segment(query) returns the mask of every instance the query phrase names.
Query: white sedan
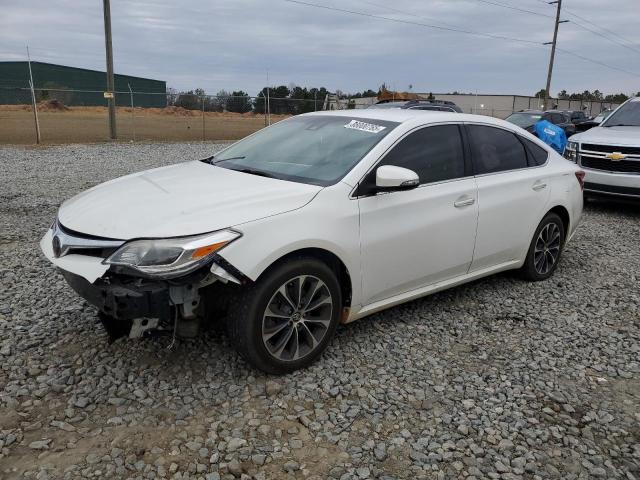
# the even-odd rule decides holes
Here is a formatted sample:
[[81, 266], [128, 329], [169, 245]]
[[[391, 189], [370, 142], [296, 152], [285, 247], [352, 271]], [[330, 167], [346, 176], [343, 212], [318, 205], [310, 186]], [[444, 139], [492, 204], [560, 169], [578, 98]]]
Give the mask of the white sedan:
[[311, 364], [327, 346], [339, 323], [350, 322], [392, 306], [507, 269], [519, 269], [527, 280], [543, 280], [554, 274], [564, 246], [575, 232], [582, 213], [583, 172], [533, 136], [509, 123], [483, 116], [393, 109], [312, 113], [290, 118], [245, 138], [212, 157], [137, 173], [102, 184], [72, 198], [61, 205], [57, 218], [40, 243], [46, 257], [58, 267], [72, 288], [96, 307], [109, 334], [137, 337], [151, 330], [167, 330], [178, 336], [194, 336], [205, 323], [221, 317], [232, 343], [251, 365], [270, 373], [285, 373]]

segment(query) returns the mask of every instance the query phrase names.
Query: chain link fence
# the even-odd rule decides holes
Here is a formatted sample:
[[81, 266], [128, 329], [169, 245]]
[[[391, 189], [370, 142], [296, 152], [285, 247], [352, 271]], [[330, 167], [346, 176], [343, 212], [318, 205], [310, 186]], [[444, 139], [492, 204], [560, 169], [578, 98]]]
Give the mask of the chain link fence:
[[[206, 95], [191, 93], [150, 93], [130, 90], [113, 92], [116, 100], [117, 139], [121, 141], [179, 141], [236, 140], [289, 116], [321, 110], [324, 98], [306, 99], [240, 95]], [[107, 99], [103, 97], [103, 91], [91, 90], [51, 89], [39, 88], [35, 90], [37, 116], [43, 143], [77, 143], [106, 141], [109, 135]], [[35, 143], [36, 135], [30, 88], [0, 87], [5, 104], [0, 104], [0, 143]]]
[[[376, 97], [348, 99], [330, 95], [325, 98], [305, 98], [279, 97], [267, 94], [265, 89], [259, 96], [237, 95], [206, 95], [192, 92], [182, 93], [151, 93], [132, 90], [114, 92], [116, 101], [117, 137], [118, 141], [222, 141], [242, 138], [270, 124], [292, 115], [322, 110], [365, 108], [376, 101]], [[37, 118], [43, 143], [82, 143], [107, 141], [109, 137], [107, 101], [102, 90], [84, 90], [57, 88], [35, 88]], [[30, 87], [0, 87], [0, 144], [23, 144], [36, 143], [35, 115], [33, 111]], [[504, 118], [515, 111], [540, 108], [541, 100], [535, 97], [503, 95], [461, 95], [444, 94], [434, 96], [439, 100], [450, 100], [460, 106], [464, 112]], [[606, 108], [615, 108], [617, 104], [591, 101], [551, 99], [558, 109], [583, 110], [589, 115], [595, 115]]]

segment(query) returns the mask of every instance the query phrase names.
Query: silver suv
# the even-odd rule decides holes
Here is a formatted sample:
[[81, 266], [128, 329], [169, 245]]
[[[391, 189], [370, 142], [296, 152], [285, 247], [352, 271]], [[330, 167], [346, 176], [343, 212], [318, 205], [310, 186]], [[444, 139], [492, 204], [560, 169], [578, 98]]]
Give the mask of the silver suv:
[[640, 97], [630, 99], [624, 103], [609, 116], [598, 126], [570, 137], [565, 153], [565, 157], [575, 162], [583, 168], [586, 173], [585, 180], [585, 195], [604, 195], [640, 199]]

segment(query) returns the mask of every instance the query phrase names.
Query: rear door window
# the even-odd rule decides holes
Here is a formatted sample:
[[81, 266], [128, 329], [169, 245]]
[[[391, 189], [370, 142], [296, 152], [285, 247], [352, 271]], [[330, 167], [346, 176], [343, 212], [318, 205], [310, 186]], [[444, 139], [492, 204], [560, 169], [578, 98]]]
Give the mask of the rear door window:
[[523, 144], [514, 133], [496, 127], [480, 125], [468, 125], [467, 130], [469, 133], [470, 143], [475, 173], [480, 174], [495, 173], [524, 168], [528, 166], [527, 154]]

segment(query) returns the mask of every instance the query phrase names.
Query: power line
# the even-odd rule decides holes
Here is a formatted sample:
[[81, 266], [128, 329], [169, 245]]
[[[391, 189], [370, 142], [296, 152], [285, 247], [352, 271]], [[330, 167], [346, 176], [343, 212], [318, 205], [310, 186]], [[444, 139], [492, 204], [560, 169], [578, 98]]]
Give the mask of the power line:
[[640, 74], [614, 66], [605, 63], [597, 60], [586, 57], [580, 54], [573, 51], [566, 50], [558, 47], [557, 49], [558, 51], [581, 59], [613, 70], [616, 70], [623, 73], [640, 78]]
[[624, 43], [617, 41], [617, 40], [590, 28], [574, 20], [570, 20], [570, 24], [576, 25], [586, 30], [611, 42], [628, 49], [636, 53], [640, 54], [640, 50], [633, 47]]
[[[617, 38], [630, 45], [628, 45], [618, 44], [630, 49], [640, 54], [640, 50], [630, 46], [631, 45], [635, 45], [638, 42], [634, 42], [623, 37], [617, 33], [602, 26], [584, 17], [579, 15], [571, 10], [565, 8], [564, 11], [568, 14], [581, 20]], [[599, 33], [594, 31], [579, 23], [574, 21], [571, 22], [591, 32], [603, 36]], [[536, 0], [542, 4], [549, 5], [548, 1], [542, 0]], [[619, 43], [614, 40], [608, 37], [603, 37], [615, 43]]]
[[412, 17], [415, 17], [431, 21], [434, 20], [438, 22], [442, 25], [454, 28], [457, 28], [457, 26], [437, 20], [432, 17], [428, 17], [423, 15], [416, 15], [412, 13], [401, 10], [390, 6], [377, 3], [366, 0], [358, 0], [362, 3], [377, 7], [393, 12], [398, 13]]
[[[640, 50], [621, 42], [602, 33], [592, 29], [572, 19], [570, 23], [571, 23], [606, 40], [640, 54]], [[554, 18], [553, 16], [544, 14], [534, 11], [520, 8], [488, 0], [475, 0], [475, 1], [521, 12], [547, 18]], [[588, 23], [593, 23], [586, 19], [570, 12], [566, 9], [564, 9], [565, 12]], [[544, 3], [548, 5], [548, 2], [541, 1]], [[615, 33], [609, 31], [611, 34], [616, 35]], [[600, 26], [602, 30], [608, 31]]]
[[467, 30], [456, 27], [451, 27], [429, 24], [408, 20], [394, 18], [382, 15], [374, 14], [324, 5], [298, 0], [284, 0], [285, 2], [297, 4], [316, 8], [323, 9], [360, 16], [384, 20], [399, 23], [431, 28], [440, 30], [466, 34], [501, 40], [508, 40], [527, 44], [540, 45], [539, 42], [528, 40], [502, 35]]
[[631, 50], [637, 53], [640, 53], [640, 50], [630, 46], [635, 43], [622, 37], [614, 32], [596, 24], [583, 17], [580, 16], [570, 11], [565, 9], [565, 12], [587, 23], [597, 27], [606, 32], [614, 36], [631, 45], [628, 45], [617, 41], [598, 32], [594, 31], [574, 20], [570, 21], [573, 23], [600, 36]]
[[[455, 27], [447, 27], [408, 20], [399, 19], [386, 16], [335, 7], [299, 0], [283, 0], [286, 2], [310, 7], [376, 19], [434, 29], [483, 37], [501, 40], [507, 40], [542, 47], [539, 42], [514, 37], [467, 30]], [[640, 78], [640, 74], [622, 69], [584, 56], [572, 51], [558, 48], [558, 51], [607, 68], [618, 71]], [[397, 12], [415, 16], [407, 12], [403, 12], [396, 10]]]
[[475, 0], [482, 3], [483, 3], [513, 10], [534, 15], [543, 17], [548, 18], [554, 18], [554, 16], [541, 13], [536, 11], [524, 9], [488, 0]]

